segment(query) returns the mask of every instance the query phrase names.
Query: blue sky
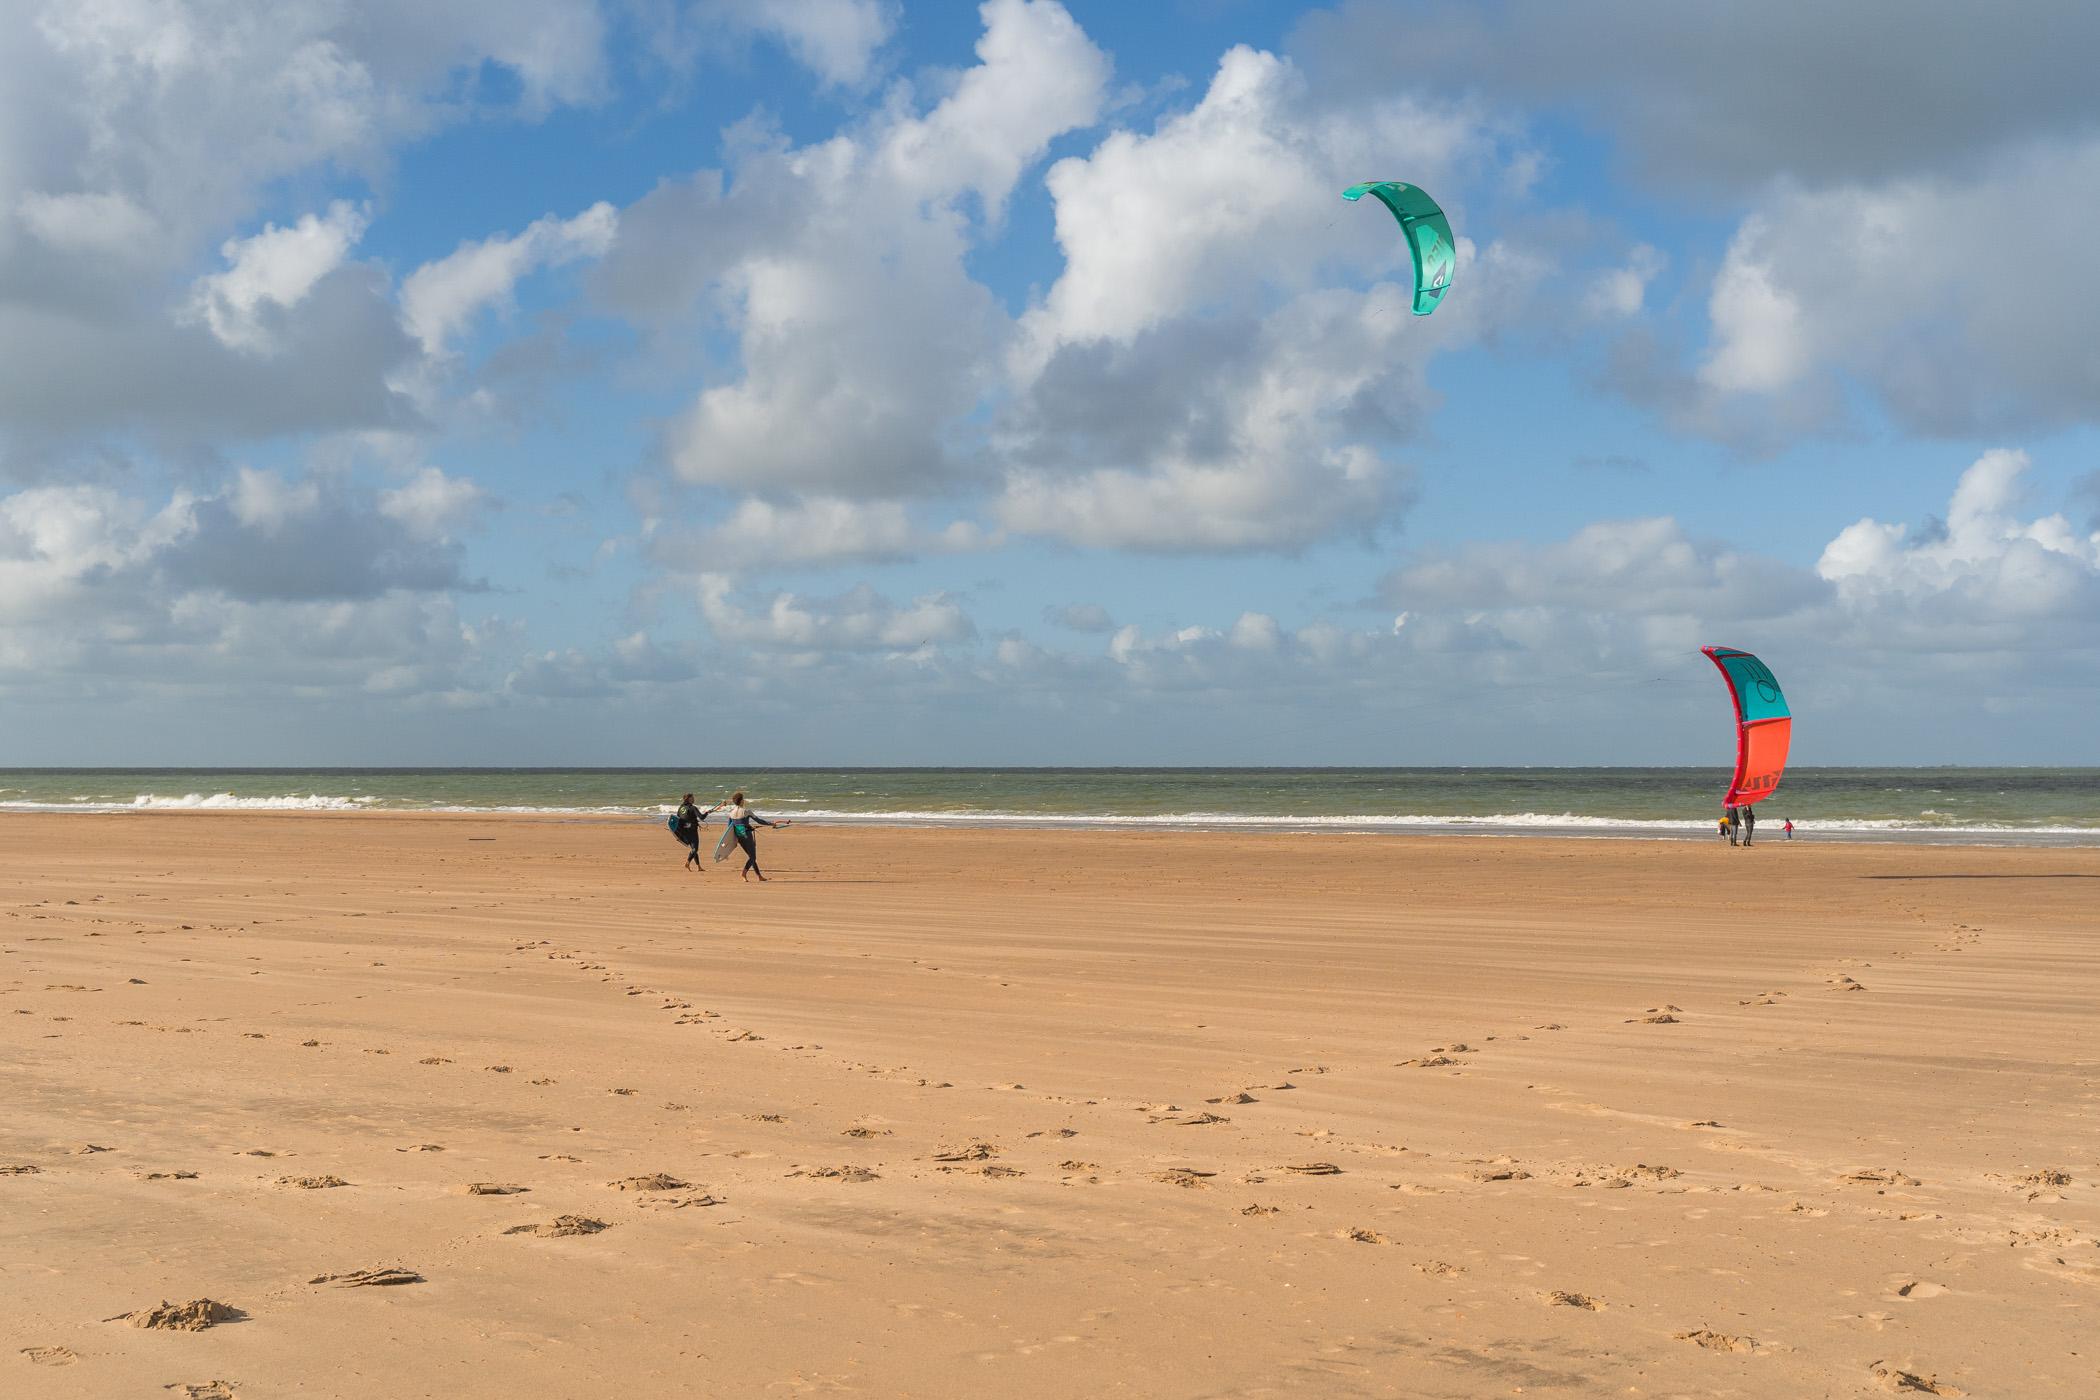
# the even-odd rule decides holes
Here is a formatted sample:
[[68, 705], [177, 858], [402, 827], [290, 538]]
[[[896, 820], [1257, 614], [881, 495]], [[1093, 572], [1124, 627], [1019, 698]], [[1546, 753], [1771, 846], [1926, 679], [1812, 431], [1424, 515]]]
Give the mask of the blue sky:
[[[0, 16], [0, 763], [1630, 763], [1715, 761], [1718, 688], [1695, 647], [1718, 640], [1765, 654], [1795, 696], [1801, 761], [2100, 763], [2100, 363], [2087, 231], [2100, 207], [2100, 100], [2073, 58], [2100, 38], [2089, 7], [2042, 5], [2017, 35], [1952, 4], [1773, 5], [1543, 4], [802, 0], [462, 0], [459, 4], [53, 0]], [[1435, 317], [1406, 314], [1406, 258], [1383, 211], [1342, 203], [1340, 187], [1367, 177], [1415, 180], [1442, 198], [1463, 241], [1459, 278]]]

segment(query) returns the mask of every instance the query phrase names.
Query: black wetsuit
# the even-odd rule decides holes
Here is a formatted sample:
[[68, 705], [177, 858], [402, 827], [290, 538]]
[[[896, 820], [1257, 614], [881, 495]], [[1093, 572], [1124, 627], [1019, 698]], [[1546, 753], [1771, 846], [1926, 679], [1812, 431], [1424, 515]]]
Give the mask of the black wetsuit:
[[743, 816], [730, 818], [730, 827], [734, 840], [747, 856], [742, 871], [759, 873], [763, 877], [757, 862], [754, 826], [764, 826], [771, 827], [775, 824], [751, 812], [746, 808]]
[[676, 814], [678, 839], [689, 848], [686, 864], [700, 865], [699, 848], [699, 829], [703, 816], [692, 803], [681, 803]]
[[1754, 807], [1745, 805], [1741, 810], [1741, 815], [1740, 819], [1743, 832], [1742, 844], [1746, 846], [1751, 845], [1756, 821]]

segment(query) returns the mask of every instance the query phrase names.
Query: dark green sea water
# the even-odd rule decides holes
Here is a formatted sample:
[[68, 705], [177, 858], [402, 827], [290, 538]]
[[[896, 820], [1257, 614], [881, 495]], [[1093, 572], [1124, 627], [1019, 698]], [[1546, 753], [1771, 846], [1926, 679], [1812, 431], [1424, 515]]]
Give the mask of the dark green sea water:
[[[735, 772], [627, 769], [512, 769], [0, 770], [0, 811], [149, 809], [334, 811], [399, 810], [537, 811], [654, 820], [688, 791], [711, 803], [742, 786], [762, 812], [817, 821], [1117, 825], [1275, 829], [1537, 831], [1606, 835], [1708, 835], [1728, 776], [1721, 768], [1323, 768], [1319, 769], [762, 769]], [[1804, 837], [2100, 844], [2100, 769], [1992, 768], [1796, 768], [1758, 812], [1769, 839], [1790, 816]]]

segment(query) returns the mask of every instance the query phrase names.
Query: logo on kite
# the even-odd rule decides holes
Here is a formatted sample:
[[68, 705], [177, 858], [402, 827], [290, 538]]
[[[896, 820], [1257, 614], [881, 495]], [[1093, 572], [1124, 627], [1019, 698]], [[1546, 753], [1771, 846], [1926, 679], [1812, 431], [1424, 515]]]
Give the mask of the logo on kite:
[[1394, 215], [1410, 248], [1414, 271], [1413, 314], [1429, 316], [1441, 302], [1455, 268], [1455, 240], [1447, 218], [1437, 203], [1418, 187], [1398, 181], [1379, 181], [1356, 184], [1343, 191], [1344, 199], [1355, 202], [1367, 193], [1376, 196]]
[[1777, 788], [1786, 766], [1791, 734], [1791, 713], [1775, 675], [1753, 654], [1723, 646], [1710, 646], [1700, 649], [1722, 673], [1735, 708], [1737, 735], [1737, 762], [1723, 805], [1746, 806], [1769, 796]]

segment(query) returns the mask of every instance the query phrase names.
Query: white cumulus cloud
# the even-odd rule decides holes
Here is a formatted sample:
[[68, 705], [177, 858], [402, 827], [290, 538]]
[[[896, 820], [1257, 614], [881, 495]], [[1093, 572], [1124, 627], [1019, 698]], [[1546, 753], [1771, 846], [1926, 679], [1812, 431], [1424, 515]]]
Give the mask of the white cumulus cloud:
[[601, 201], [568, 220], [544, 216], [513, 237], [499, 236], [464, 244], [445, 258], [420, 266], [403, 281], [400, 298], [404, 323], [430, 356], [440, 355], [477, 314], [492, 306], [508, 305], [518, 282], [532, 272], [602, 255], [611, 247], [618, 230], [618, 213], [610, 204]]
[[288, 227], [269, 224], [249, 238], [228, 240], [220, 249], [228, 265], [224, 271], [200, 278], [193, 289], [190, 311], [204, 320], [222, 344], [244, 351], [268, 350], [275, 344], [270, 317], [299, 305], [322, 279], [342, 265], [367, 228], [368, 213], [347, 201], [335, 201], [324, 215], [309, 213]]
[[755, 609], [734, 599], [732, 578], [711, 572], [697, 578], [697, 593], [701, 615], [719, 641], [768, 650], [807, 652], [858, 651], [909, 652], [967, 640], [976, 634], [973, 623], [957, 601], [946, 593], [927, 594], [900, 605], [865, 585], [833, 598], [812, 598], [789, 592], [773, 592]]

